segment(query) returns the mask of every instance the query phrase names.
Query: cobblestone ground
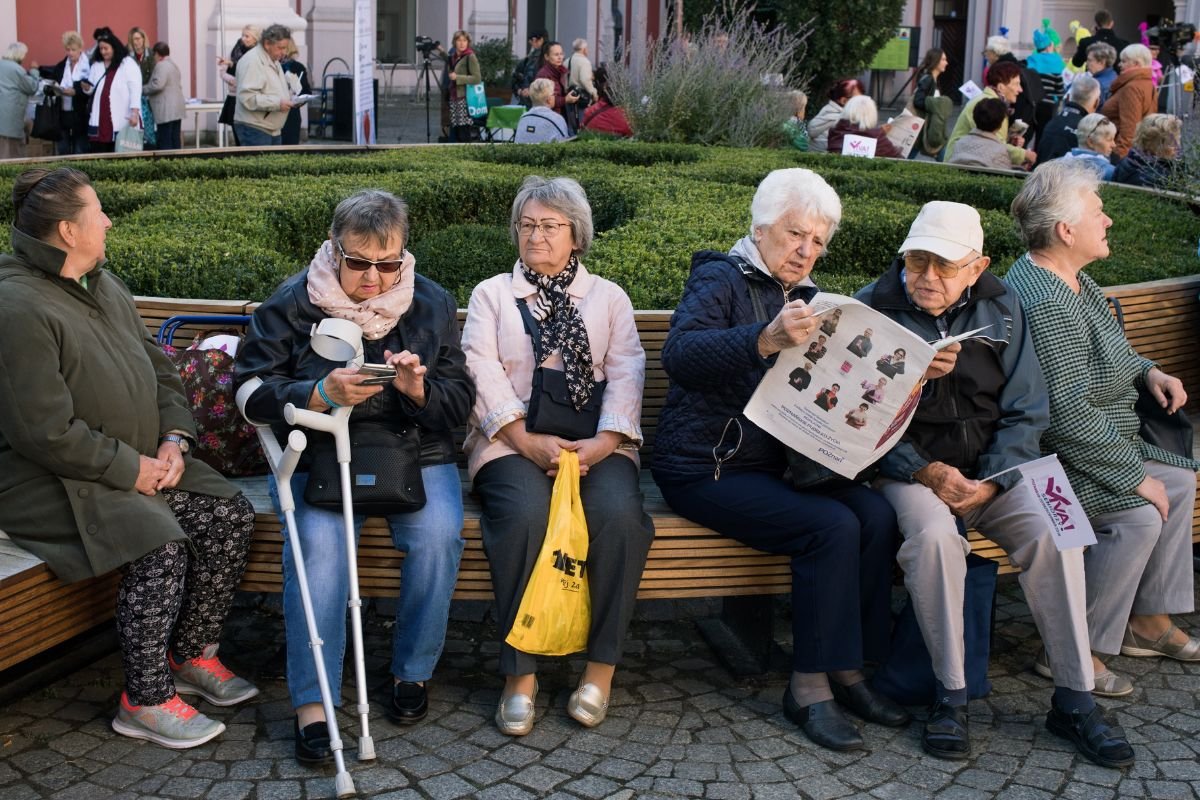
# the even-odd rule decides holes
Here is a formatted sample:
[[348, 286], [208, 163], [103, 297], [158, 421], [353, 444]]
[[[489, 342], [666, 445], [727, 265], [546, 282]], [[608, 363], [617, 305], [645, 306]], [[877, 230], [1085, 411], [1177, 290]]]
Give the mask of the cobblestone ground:
[[[839, 754], [818, 749], [782, 716], [779, 704], [785, 673], [740, 680], [726, 671], [698, 633], [694, 620], [661, 621], [663, 606], [640, 609], [606, 723], [592, 731], [580, 728], [563, 710], [582, 663], [550, 658], [543, 664], [536, 730], [520, 740], [499, 735], [491, 722], [501, 683], [495, 674], [496, 632], [479, 607], [458, 606], [431, 695], [430, 717], [416, 728], [398, 728], [382, 714], [389, 636], [388, 622], [374, 612], [367, 619], [370, 681], [375, 708], [370, 722], [378, 757], [373, 764], [354, 761], [357, 720], [341, 716], [353, 778], [361, 795], [397, 800], [461, 798], [804, 798], [814, 800], [843, 797], [902, 798], [1193, 798], [1200, 794], [1200, 667], [1157, 659], [1115, 658], [1111, 667], [1134, 677], [1138, 688], [1129, 699], [1103, 703], [1116, 713], [1134, 743], [1139, 761], [1125, 772], [1094, 767], [1042, 727], [1051, 686], [1028, 670], [1038, 646], [1034, 626], [1015, 581], [1001, 584], [991, 672], [993, 695], [970, 706], [975, 757], [965, 762], [942, 761], [922, 755], [916, 724], [900, 731], [866, 725], [867, 753]], [[4, 800], [162, 797], [276, 800], [333, 797], [332, 771], [303, 768], [292, 759], [292, 716], [282, 682], [260, 680], [263, 695], [242, 709], [201, 709], [227, 722], [228, 731], [213, 743], [181, 753], [118, 737], [108, 726], [120, 689], [120, 660], [114, 655], [0, 709], [0, 797]], [[241, 603], [228, 627], [222, 656], [237, 669], [252, 675], [282, 639], [279, 618], [247, 601]], [[1200, 631], [1200, 614], [1182, 620]]]

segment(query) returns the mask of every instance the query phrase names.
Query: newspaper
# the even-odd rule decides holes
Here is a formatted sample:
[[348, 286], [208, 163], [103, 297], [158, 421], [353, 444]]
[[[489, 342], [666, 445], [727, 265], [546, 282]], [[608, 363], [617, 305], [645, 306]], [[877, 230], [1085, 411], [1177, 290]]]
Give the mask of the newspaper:
[[847, 478], [852, 478], [885, 454], [902, 436], [920, 399], [922, 378], [938, 349], [979, 332], [973, 331], [931, 344], [875, 310], [850, 297], [820, 292], [809, 305], [822, 322], [808, 341], [780, 352], [773, 367], [767, 372], [744, 409], [746, 417], [793, 450]]
[[924, 119], [913, 114], [906, 109], [898, 116], [887, 121], [891, 127], [887, 134], [887, 139], [900, 150], [902, 158], [908, 158], [919, 134], [925, 123]]

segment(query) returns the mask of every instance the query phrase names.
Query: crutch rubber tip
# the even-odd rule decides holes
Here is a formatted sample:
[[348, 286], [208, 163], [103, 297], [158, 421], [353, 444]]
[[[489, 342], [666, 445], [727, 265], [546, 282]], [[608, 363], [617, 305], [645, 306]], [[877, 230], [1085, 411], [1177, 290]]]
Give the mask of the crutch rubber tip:
[[350, 775], [348, 772], [339, 772], [335, 777], [335, 784], [336, 796], [340, 798], [355, 796], [357, 793]]
[[358, 761], [368, 761], [375, 760], [376, 756], [372, 737], [360, 737], [358, 749]]

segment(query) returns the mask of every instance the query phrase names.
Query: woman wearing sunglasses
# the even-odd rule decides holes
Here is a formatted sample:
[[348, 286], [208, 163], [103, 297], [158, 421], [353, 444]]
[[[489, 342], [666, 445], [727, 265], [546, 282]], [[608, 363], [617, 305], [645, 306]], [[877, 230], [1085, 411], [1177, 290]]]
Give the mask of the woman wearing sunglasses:
[[[330, 234], [306, 269], [285, 281], [255, 313], [237, 361], [236, 383], [259, 377], [265, 383], [251, 396], [246, 408], [252, 418], [270, 421], [286, 437], [283, 411], [286, 404], [322, 412], [339, 406], [354, 406], [350, 424], [372, 422], [399, 428], [415, 424], [421, 433], [420, 464], [427, 504], [418, 511], [387, 516], [396, 548], [406, 553], [397, 607], [391, 667], [393, 683], [388, 715], [401, 725], [419, 722], [427, 712], [426, 687], [443, 647], [449, 607], [463, 545], [461, 488], [455, 461], [454, 430], [465, 422], [474, 400], [474, 387], [466, 371], [459, 339], [454, 298], [435, 282], [415, 273], [415, 260], [405, 247], [409, 230], [406, 203], [385, 191], [365, 189], [341, 202], [334, 211]], [[345, 618], [349, 590], [341, 512], [314, 507], [303, 501], [309, 473], [303, 460], [293, 480], [297, 521], [330, 686], [340, 688], [345, 639]], [[296, 716], [296, 759], [315, 765], [333, 760], [290, 547], [284, 540], [284, 606], [287, 640], [287, 679]], [[393, 365], [396, 375], [387, 385], [374, 385], [356, 368], [325, 360], [313, 351], [310, 335], [313, 326], [329, 316], [352, 321], [362, 328], [365, 361]], [[366, 517], [355, 515], [356, 532]]]
[[742, 410], [780, 351], [823, 339], [819, 320], [808, 305], [818, 290], [810, 275], [841, 221], [841, 203], [835, 191], [818, 175], [802, 168], [775, 170], [761, 182], [751, 203], [751, 231], [727, 252], [701, 251], [693, 255], [691, 272], [663, 347], [662, 362], [671, 382], [657, 430], [653, 474], [668, 505], [680, 515], [760, 550], [790, 556], [792, 576], [793, 673], [783, 695], [783, 711], [814, 743], [833, 750], [861, 750], [865, 743], [856, 726], [842, 715], [841, 706], [868, 721], [899, 728], [910, 720], [905, 711], [871, 689], [862, 672], [864, 660], [880, 660], [886, 652], [891, 617], [889, 604], [897, 531], [895, 514], [885, 499], [867, 486], [837, 477], [800, 481], [786, 475], [789, 469], [786, 446], [745, 418]]

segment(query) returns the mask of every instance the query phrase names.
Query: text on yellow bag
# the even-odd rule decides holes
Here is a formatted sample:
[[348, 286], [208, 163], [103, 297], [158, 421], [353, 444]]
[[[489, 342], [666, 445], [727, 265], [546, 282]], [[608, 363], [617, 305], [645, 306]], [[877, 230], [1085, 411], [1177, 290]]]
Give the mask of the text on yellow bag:
[[574, 452], [563, 450], [559, 454], [558, 471], [552, 493], [546, 534], [512, 627], [506, 638], [506, 643], [526, 653], [546, 655], [565, 655], [586, 649], [590, 624], [590, 599], [587, 584], [588, 531], [579, 492], [579, 458]]

